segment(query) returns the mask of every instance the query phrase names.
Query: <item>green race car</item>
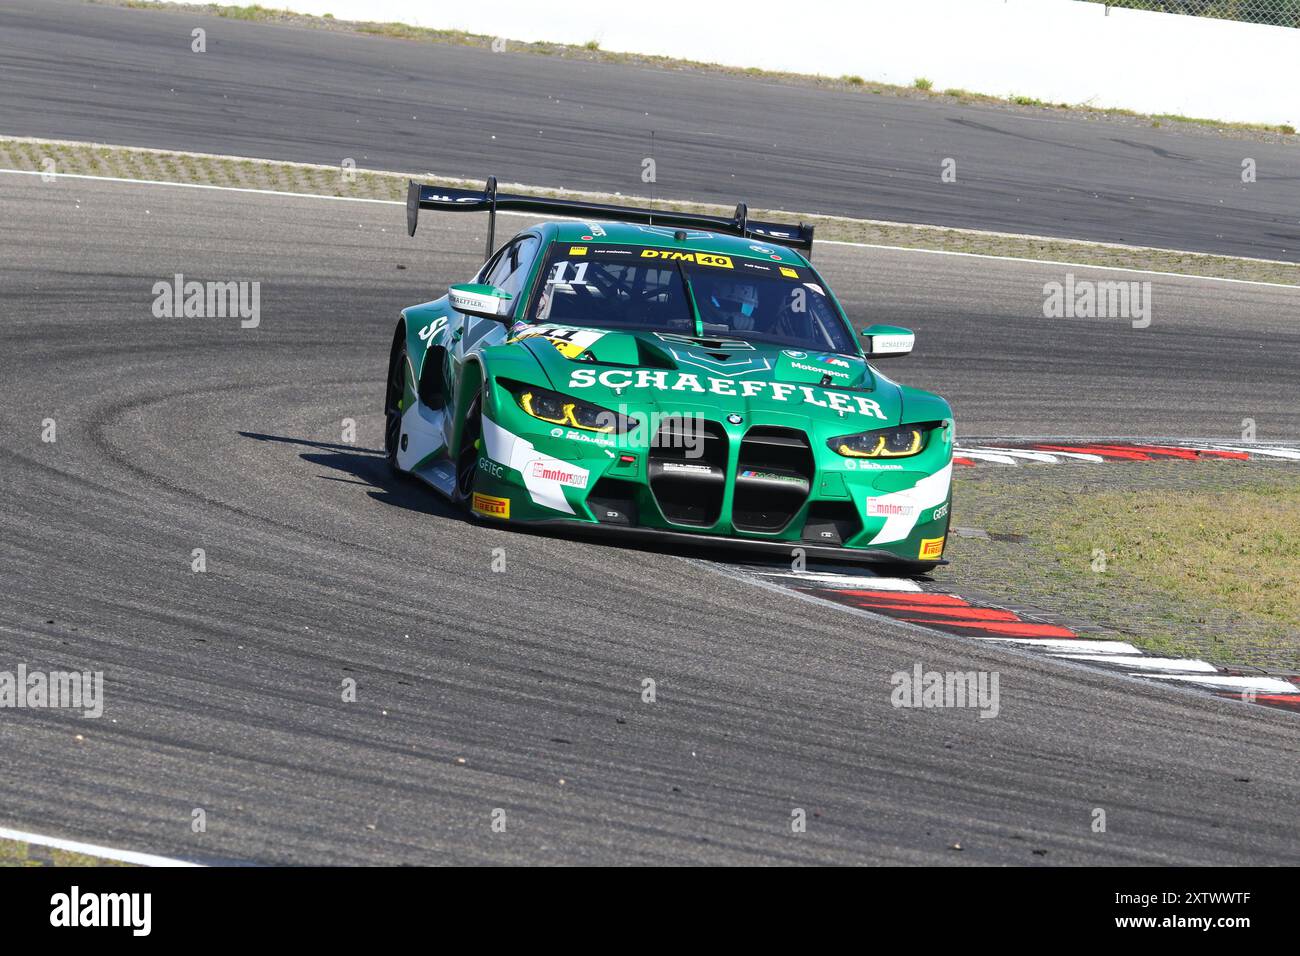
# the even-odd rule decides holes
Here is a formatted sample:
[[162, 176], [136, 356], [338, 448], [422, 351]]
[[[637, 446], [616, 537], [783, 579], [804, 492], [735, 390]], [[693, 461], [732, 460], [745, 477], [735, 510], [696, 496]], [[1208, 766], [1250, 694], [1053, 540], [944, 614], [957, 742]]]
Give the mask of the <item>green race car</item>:
[[[488, 259], [469, 283], [452, 285], [444, 297], [403, 310], [392, 341], [385, 404], [385, 450], [394, 470], [414, 475], [479, 517], [493, 521], [779, 552], [788, 557], [797, 548], [809, 557], [885, 562], [920, 572], [941, 563], [949, 522], [954, 424], [949, 405], [937, 395], [896, 384], [869, 363], [912, 351], [913, 335], [907, 329], [875, 325], [856, 333], [811, 261], [812, 228], [751, 221], [742, 203], [731, 219], [498, 193], [494, 179], [481, 191], [409, 184], [408, 231], [414, 234], [420, 210], [489, 212]], [[527, 228], [493, 252], [496, 210], [518, 210], [567, 217]]]

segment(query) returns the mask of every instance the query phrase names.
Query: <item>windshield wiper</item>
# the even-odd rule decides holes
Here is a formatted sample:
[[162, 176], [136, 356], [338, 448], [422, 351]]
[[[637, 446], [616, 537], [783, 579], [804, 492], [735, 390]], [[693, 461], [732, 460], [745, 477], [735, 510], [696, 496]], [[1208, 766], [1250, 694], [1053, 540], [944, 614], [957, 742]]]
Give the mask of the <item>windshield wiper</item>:
[[693, 287], [684, 269], [681, 261], [677, 261], [675, 265], [681, 280], [687, 292], [688, 301], [693, 315], [695, 328], [695, 336], [699, 338], [705, 337], [704, 326], [695, 297]]

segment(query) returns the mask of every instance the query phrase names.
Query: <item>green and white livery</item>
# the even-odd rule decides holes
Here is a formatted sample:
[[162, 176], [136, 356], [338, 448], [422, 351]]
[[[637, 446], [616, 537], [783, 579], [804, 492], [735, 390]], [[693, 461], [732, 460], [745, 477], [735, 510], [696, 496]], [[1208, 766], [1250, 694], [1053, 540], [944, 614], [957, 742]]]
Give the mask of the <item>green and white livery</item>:
[[491, 179], [483, 192], [410, 184], [407, 227], [413, 234], [420, 210], [471, 211], [521, 210], [570, 217], [527, 228], [493, 252], [475, 276], [438, 299], [404, 309], [393, 339], [386, 395], [385, 447], [393, 469], [416, 476], [483, 519], [671, 541], [890, 563], [922, 571], [941, 562], [950, 519], [954, 419], [943, 398], [889, 380], [871, 363], [912, 351], [911, 331], [874, 325], [856, 334], [827, 284], [811, 264], [812, 228], [751, 221], [742, 204], [731, 219], [498, 194]]

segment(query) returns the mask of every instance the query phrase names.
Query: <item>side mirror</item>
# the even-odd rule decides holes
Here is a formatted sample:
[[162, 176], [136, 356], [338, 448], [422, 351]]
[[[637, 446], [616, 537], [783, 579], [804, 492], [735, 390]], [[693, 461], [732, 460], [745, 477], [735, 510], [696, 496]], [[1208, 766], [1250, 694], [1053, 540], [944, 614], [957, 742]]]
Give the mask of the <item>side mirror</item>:
[[504, 322], [508, 320], [514, 304], [513, 295], [497, 287], [485, 284], [458, 284], [449, 287], [448, 296], [451, 307], [458, 312], [468, 315]]
[[867, 358], [872, 359], [903, 356], [912, 353], [915, 341], [915, 335], [911, 330], [899, 327], [882, 325], [873, 325], [861, 330], [861, 334], [867, 343]]

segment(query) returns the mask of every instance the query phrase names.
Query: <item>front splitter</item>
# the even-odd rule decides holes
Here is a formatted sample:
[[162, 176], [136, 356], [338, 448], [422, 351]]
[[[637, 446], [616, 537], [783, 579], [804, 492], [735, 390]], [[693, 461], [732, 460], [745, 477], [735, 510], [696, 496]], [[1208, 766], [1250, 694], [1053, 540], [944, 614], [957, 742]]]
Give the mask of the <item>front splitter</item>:
[[504, 525], [517, 530], [533, 529], [553, 533], [609, 540], [637, 541], [660, 546], [677, 546], [700, 550], [717, 549], [734, 552], [757, 553], [791, 559], [796, 548], [807, 558], [868, 565], [887, 565], [901, 572], [924, 573], [939, 565], [949, 564], [945, 559], [926, 561], [908, 560], [886, 550], [833, 547], [799, 541], [756, 539], [709, 535], [663, 529], [572, 521], [563, 519], [546, 519], [522, 522], [493, 520], [475, 516], [485, 524]]

